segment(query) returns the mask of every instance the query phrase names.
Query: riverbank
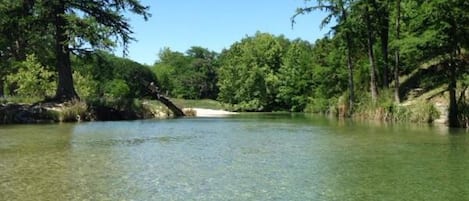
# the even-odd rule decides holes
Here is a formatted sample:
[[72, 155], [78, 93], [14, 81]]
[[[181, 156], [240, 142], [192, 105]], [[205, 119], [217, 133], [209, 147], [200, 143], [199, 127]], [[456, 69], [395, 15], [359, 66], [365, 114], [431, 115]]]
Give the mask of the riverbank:
[[[47, 123], [70, 122], [93, 121], [111, 121], [126, 120], [149, 119], [155, 119], [174, 118], [173, 114], [167, 107], [155, 100], [140, 100], [136, 99], [122, 100], [109, 100], [101, 99], [90, 101], [79, 101], [62, 103], [40, 102], [31, 104], [21, 103], [6, 103], [0, 104], [0, 124], [24, 124]], [[238, 113], [224, 110], [222, 104], [213, 100], [190, 100], [176, 99], [177, 105], [182, 108], [186, 116], [209, 117], [223, 117]]]
[[[63, 103], [36, 103], [32, 104], [14, 103], [6, 103], [0, 104], [0, 124], [23, 124], [46, 123], [71, 122], [92, 121], [112, 121], [125, 120], [173, 118], [172, 112], [162, 104], [154, 100], [145, 100], [133, 99], [119, 100], [100, 99], [96, 100]], [[445, 125], [447, 121], [447, 110], [448, 106], [446, 100], [447, 94], [440, 91], [434, 91], [397, 105], [397, 104], [380, 103], [375, 105], [361, 104], [353, 114], [351, 118], [362, 121], [405, 122], [409, 122], [423, 124], [436, 124]], [[214, 100], [194, 100], [172, 99], [176, 105], [183, 109], [186, 116], [205, 117], [224, 117], [239, 113], [230, 111], [229, 107], [224, 104]], [[341, 112], [339, 106], [329, 115], [339, 116]], [[461, 127], [467, 127], [467, 120], [463, 115]]]
[[129, 120], [156, 118], [167, 118], [172, 116], [172, 113], [165, 107], [155, 101], [145, 100], [130, 99], [128, 100], [96, 100], [87, 102], [83, 101], [75, 101], [63, 103], [41, 102], [32, 104], [14, 103], [5, 103], [0, 105], [0, 124], [22, 124], [45, 123], [70, 122], [91, 121], [106, 121]]

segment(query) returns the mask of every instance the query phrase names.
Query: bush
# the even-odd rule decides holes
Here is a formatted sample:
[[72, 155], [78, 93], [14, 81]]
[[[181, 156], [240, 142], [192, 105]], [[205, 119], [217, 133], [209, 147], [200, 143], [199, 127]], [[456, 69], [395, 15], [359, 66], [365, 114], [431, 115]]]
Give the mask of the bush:
[[439, 112], [434, 106], [432, 103], [418, 103], [413, 106], [413, 109], [411, 109], [411, 113], [410, 120], [411, 122], [426, 123], [430, 123], [432, 122], [440, 116]]
[[253, 112], [257, 112], [264, 111], [264, 107], [263, 106], [259, 100], [260, 99], [255, 99], [248, 101], [244, 101], [238, 104], [234, 104], [235, 111], [240, 111]]
[[9, 88], [10, 92], [18, 96], [23, 97], [37, 97], [44, 98], [48, 96], [52, 96], [55, 92], [56, 86], [55, 77], [55, 73], [47, 70], [44, 66], [40, 64], [36, 57], [33, 55], [28, 55], [25, 61], [17, 63], [18, 70], [17, 73], [8, 75], [6, 76], [6, 80], [7, 86], [13, 86], [16, 88]]
[[89, 98], [97, 96], [98, 82], [92, 79], [92, 77], [88, 75], [83, 75], [79, 72], [75, 71], [73, 74], [73, 77], [75, 85], [77, 92], [80, 96], [81, 97], [86, 99]]
[[337, 99], [335, 98], [328, 99], [324, 98], [311, 98], [305, 108], [305, 112], [313, 113], [332, 114], [337, 114], [337, 110], [335, 106], [337, 103]]
[[129, 87], [124, 80], [119, 79], [115, 79], [111, 81], [106, 83], [104, 89], [104, 93], [106, 97], [111, 98], [121, 99], [122, 98], [128, 98], [130, 95], [130, 89]]
[[[128, 59], [117, 57], [106, 52], [100, 51], [81, 57], [74, 58], [74, 68], [76, 72], [75, 82], [77, 87], [77, 91], [84, 97], [91, 96], [88, 98], [97, 98], [103, 95], [113, 98], [119, 98], [123, 97], [128, 98], [141, 98], [148, 96], [146, 88], [142, 86], [142, 81], [158, 83], [154, 74], [148, 67]], [[120, 88], [113, 91], [112, 86]]]

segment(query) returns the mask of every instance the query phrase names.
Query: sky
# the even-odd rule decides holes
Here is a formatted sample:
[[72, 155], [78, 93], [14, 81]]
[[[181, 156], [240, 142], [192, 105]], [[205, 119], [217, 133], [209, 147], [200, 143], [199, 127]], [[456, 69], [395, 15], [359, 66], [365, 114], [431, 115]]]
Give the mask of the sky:
[[[297, 8], [305, 5], [305, 0], [141, 0], [141, 4], [150, 6], [151, 17], [146, 21], [139, 15], [128, 15], [134, 33], [132, 36], [138, 41], [133, 41], [129, 46], [127, 57], [140, 63], [151, 65], [158, 61], [158, 54], [163, 48], [168, 47], [174, 51], [184, 52], [193, 46], [200, 46], [218, 52], [247, 36], [253, 36], [257, 31], [270, 33], [276, 35], [283, 35], [290, 39], [300, 38], [312, 43], [318, 39], [324, 37], [328, 30], [327, 28], [320, 30], [320, 21], [325, 17], [324, 13], [316, 12], [306, 15], [298, 16], [293, 29], [290, 19]], [[116, 54], [121, 54], [121, 49], [117, 48]]]

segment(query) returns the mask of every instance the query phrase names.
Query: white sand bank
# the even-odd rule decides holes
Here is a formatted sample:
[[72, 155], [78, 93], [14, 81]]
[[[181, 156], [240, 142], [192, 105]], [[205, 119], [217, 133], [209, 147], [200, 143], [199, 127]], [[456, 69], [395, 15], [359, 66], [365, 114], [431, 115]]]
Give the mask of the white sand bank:
[[195, 111], [195, 116], [198, 117], [222, 117], [234, 114], [239, 114], [235, 112], [231, 112], [223, 110], [218, 110], [199, 108], [184, 108], [183, 111], [190, 110]]

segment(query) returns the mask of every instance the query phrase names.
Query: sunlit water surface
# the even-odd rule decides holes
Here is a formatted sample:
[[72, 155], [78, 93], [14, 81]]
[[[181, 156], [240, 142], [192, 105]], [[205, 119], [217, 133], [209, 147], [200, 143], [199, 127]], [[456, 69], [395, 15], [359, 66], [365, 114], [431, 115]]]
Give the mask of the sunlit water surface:
[[357, 200], [469, 200], [469, 140], [464, 130], [449, 131], [445, 129], [422, 126], [390, 125], [374, 125], [333, 120], [299, 114], [251, 114], [220, 118], [193, 118], [116, 122], [99, 122], [72, 124], [0, 126], [0, 200], [335, 200], [340, 201]]

